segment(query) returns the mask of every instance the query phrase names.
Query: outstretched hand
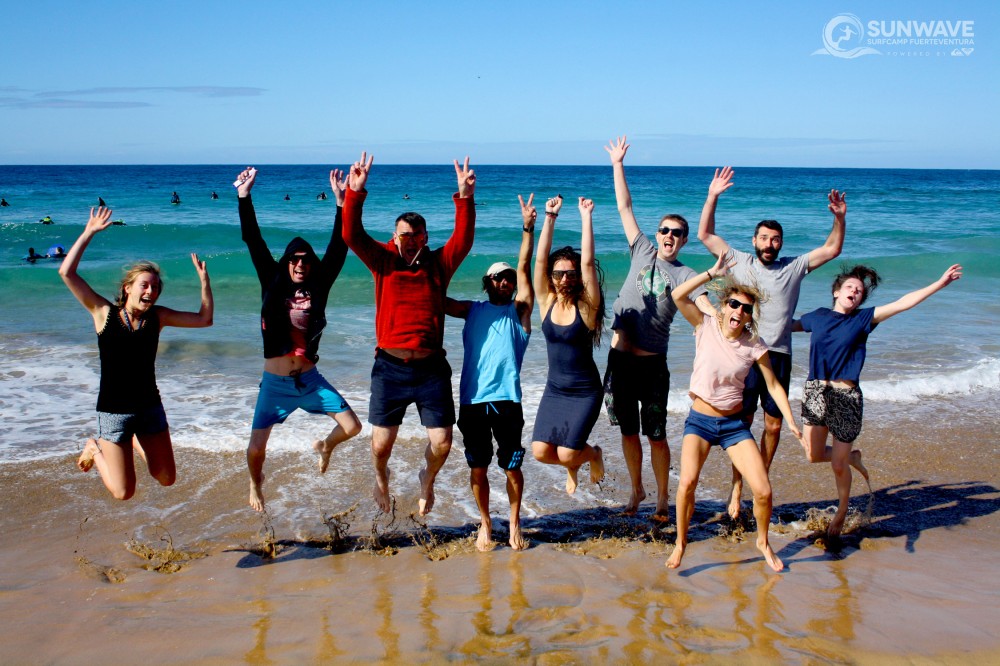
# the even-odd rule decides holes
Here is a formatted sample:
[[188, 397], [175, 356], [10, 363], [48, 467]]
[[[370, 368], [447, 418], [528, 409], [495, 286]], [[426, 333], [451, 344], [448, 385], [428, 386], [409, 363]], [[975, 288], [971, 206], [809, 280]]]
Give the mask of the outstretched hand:
[[736, 263], [735, 259], [726, 262], [726, 258], [729, 253], [723, 252], [717, 258], [715, 263], [707, 272], [710, 278], [713, 279], [726, 275], [729, 271]]
[[209, 279], [206, 262], [200, 259], [196, 253], [191, 253], [191, 258], [197, 273], [201, 282], [204, 284], [208, 283]]
[[348, 186], [348, 177], [346, 173], [338, 169], [332, 169], [329, 175], [330, 185], [336, 201], [336, 206], [343, 206], [345, 197], [345, 193]]
[[627, 142], [627, 136], [623, 135], [614, 140], [609, 141], [609, 145], [604, 148], [609, 154], [612, 164], [619, 164], [623, 163], [627, 151], [630, 146]]
[[90, 210], [90, 216], [86, 225], [85, 231], [93, 234], [103, 230], [112, 225], [111, 221], [112, 209], [100, 205], [96, 210], [92, 207]]
[[727, 190], [734, 184], [732, 180], [734, 175], [733, 169], [729, 166], [726, 166], [721, 169], [716, 169], [712, 182], [710, 184], [708, 192], [710, 197], [717, 197]]
[[594, 204], [593, 200], [580, 196], [579, 199], [579, 209], [582, 217], [587, 218], [591, 216], [594, 208]]
[[363, 191], [365, 187], [369, 173], [373, 163], [373, 155], [369, 156], [365, 150], [361, 155], [360, 160], [355, 162], [349, 169], [347, 177], [347, 183], [351, 190], [358, 192]]
[[237, 176], [234, 185], [237, 189], [239, 198], [244, 198], [248, 196], [254, 184], [257, 173], [257, 170], [253, 166], [249, 166]]
[[957, 280], [961, 279], [962, 275], [962, 267], [958, 263], [949, 267], [942, 275], [939, 279], [938, 282], [941, 288], [945, 287]]
[[835, 189], [833, 189], [828, 196], [829, 203], [828, 208], [833, 215], [838, 218], [843, 218], [846, 214], [847, 210], [846, 197], [846, 192], [839, 192]]
[[523, 223], [523, 227], [529, 229], [533, 229], [535, 223], [537, 218], [537, 211], [533, 204], [534, 193], [530, 193], [527, 204], [519, 193], [518, 198], [520, 204]]
[[458, 161], [454, 159], [454, 163], [458, 184], [459, 198], [465, 198], [472, 197], [474, 193], [476, 178], [474, 171], [469, 168], [469, 158], [467, 155], [464, 160], [464, 165], [460, 166]]

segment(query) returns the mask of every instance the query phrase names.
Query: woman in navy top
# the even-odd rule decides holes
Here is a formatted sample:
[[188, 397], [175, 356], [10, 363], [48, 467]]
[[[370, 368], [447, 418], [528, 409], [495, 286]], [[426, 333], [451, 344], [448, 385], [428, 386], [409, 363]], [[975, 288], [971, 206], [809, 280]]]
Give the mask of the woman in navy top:
[[[861, 450], [851, 448], [861, 430], [863, 411], [863, 397], [858, 380], [865, 360], [867, 338], [879, 323], [895, 315], [910, 309], [961, 277], [961, 265], [951, 265], [936, 281], [889, 304], [872, 308], [860, 308], [881, 279], [874, 269], [860, 265], [840, 273], [832, 284], [833, 308], [820, 308], [803, 316], [793, 324], [793, 330], [810, 332], [809, 370], [802, 403], [807, 458], [812, 462], [830, 462], [835, 476], [839, 499], [838, 511], [828, 527], [829, 536], [839, 536], [847, 513], [852, 480], [851, 466], [855, 468], [868, 480], [868, 473], [861, 460]], [[827, 444], [828, 434], [833, 436], [832, 446]]]

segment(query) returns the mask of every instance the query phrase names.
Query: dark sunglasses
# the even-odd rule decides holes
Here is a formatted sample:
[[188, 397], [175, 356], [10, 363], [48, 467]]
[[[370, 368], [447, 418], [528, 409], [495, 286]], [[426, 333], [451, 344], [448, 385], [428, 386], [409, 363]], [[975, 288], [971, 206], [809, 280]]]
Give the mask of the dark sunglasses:
[[552, 270], [552, 279], [556, 281], [561, 281], [564, 277], [569, 279], [574, 280], [578, 279], [579, 275], [579, 271], [573, 269], [568, 270]]
[[516, 274], [509, 272], [504, 272], [488, 276], [493, 282], [500, 283], [505, 280], [508, 282], [512, 283], [516, 281]]
[[663, 236], [670, 235], [677, 239], [682, 238], [686, 235], [682, 228], [673, 228], [665, 226], [659, 228], [658, 231]]
[[311, 258], [307, 255], [294, 255], [290, 257], [289, 262], [290, 264], [295, 265], [300, 263], [307, 264], [311, 263]]
[[753, 315], [753, 311], [754, 303], [744, 303], [734, 298], [729, 298], [726, 302], [729, 307], [734, 310], [741, 309], [745, 313], [749, 315]]

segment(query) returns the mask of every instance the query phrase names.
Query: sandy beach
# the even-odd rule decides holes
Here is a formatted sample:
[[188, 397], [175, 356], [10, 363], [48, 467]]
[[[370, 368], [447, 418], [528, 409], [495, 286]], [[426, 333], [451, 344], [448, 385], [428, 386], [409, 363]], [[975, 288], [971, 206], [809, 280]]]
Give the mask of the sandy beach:
[[[74, 459], [0, 465], [3, 498], [0, 600], [6, 628], [0, 663], [199, 663], [440, 662], [627, 663], [670, 662], [997, 663], [1000, 659], [997, 528], [1000, 505], [995, 448], [1000, 428], [984, 411], [969, 428], [940, 425], [933, 431], [901, 410], [889, 421], [875, 417], [862, 438], [874, 483], [871, 524], [845, 537], [839, 552], [818, 545], [809, 517], [835, 503], [829, 466], [808, 465], [786, 436], [776, 461], [773, 545], [788, 567], [784, 574], [769, 573], [755, 547], [723, 524], [720, 501], [699, 501], [689, 551], [680, 570], [671, 573], [662, 565], [673, 546], [673, 528], [659, 530], [648, 520], [649, 500], [635, 519], [619, 514], [626, 492], [620, 454], [612, 445], [602, 505], [562, 510], [525, 520], [531, 548], [518, 554], [506, 546], [505, 506], [493, 501], [498, 548], [479, 554], [472, 543], [475, 525], [441, 507], [423, 527], [409, 517], [409, 490], [400, 482], [396, 518], [376, 517], [365, 474], [355, 474], [358, 486], [336, 498], [320, 498], [314, 488], [293, 489], [267, 523], [246, 507], [246, 469], [241, 455], [179, 450], [179, 483], [165, 490], [142, 478], [134, 501], [110, 501], [94, 475], [66, 474]], [[288, 452], [267, 460], [274, 483], [308, 471], [312, 457]], [[702, 485], [717, 494], [725, 488], [729, 470], [721, 453], [712, 452]], [[460, 483], [467, 473], [457, 444], [441, 482]], [[336, 464], [361, 465], [367, 441], [335, 453]], [[956, 422], [960, 407], [943, 402], [941, 425]], [[855, 505], [864, 510], [867, 493], [855, 483]], [[411, 444], [399, 454], [416, 457], [421, 447]], [[918, 428], [920, 445], [906, 434]]]

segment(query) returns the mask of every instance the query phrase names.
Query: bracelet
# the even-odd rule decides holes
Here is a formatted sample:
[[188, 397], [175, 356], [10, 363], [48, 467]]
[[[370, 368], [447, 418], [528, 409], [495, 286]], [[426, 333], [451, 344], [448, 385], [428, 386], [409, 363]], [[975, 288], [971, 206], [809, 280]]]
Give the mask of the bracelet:
[[556, 212], [552, 212], [546, 211], [546, 216], [557, 217], [558, 217], [558, 213]]
[[708, 276], [709, 280], [715, 279], [710, 272], [710, 270], [706, 270], [705, 273]]
[[533, 228], [530, 228], [526, 226], [523, 226], [522, 228], [523, 232], [533, 233]]

